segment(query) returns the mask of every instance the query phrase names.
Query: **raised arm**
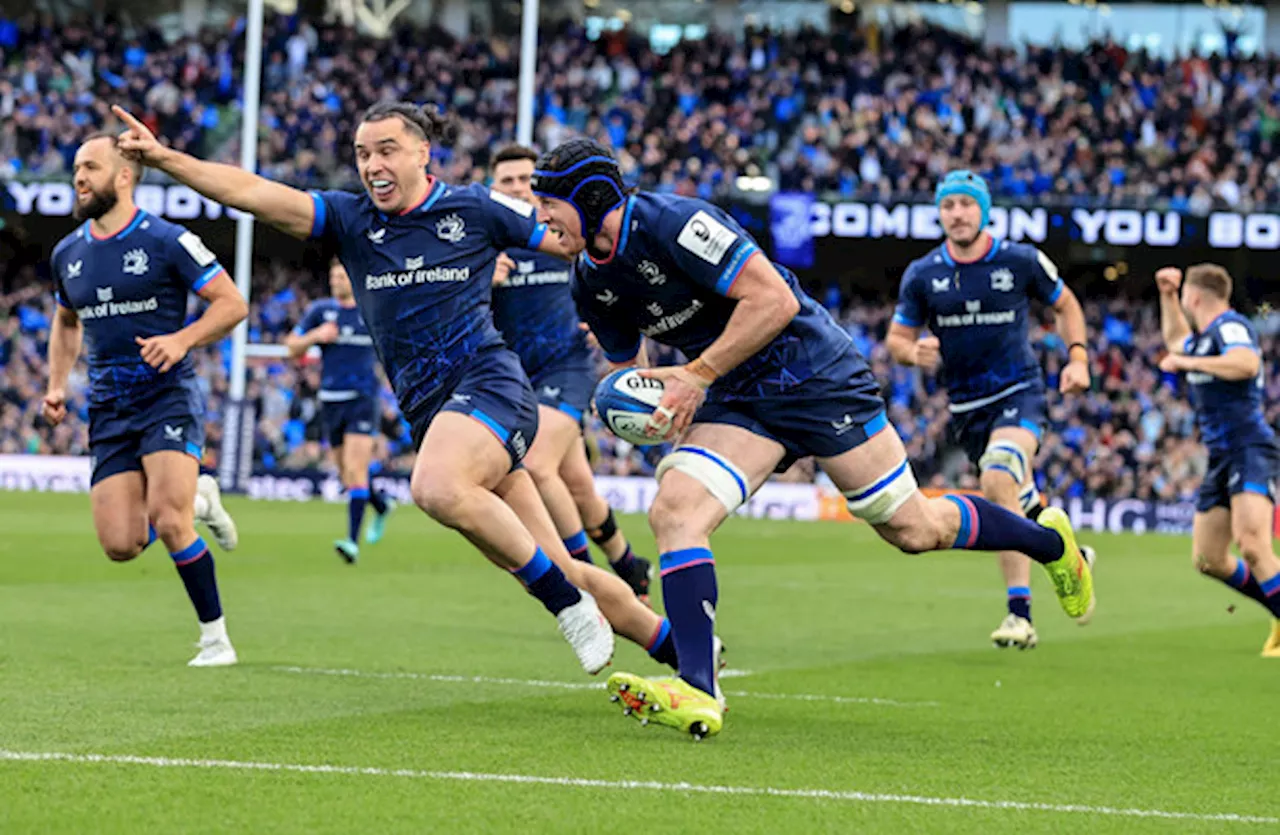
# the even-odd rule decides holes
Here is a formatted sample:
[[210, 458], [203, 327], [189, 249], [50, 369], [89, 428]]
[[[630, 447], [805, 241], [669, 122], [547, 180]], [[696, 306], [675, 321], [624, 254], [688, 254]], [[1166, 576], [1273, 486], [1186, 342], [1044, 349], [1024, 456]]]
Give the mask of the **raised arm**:
[[1159, 291], [1162, 335], [1167, 349], [1174, 354], [1184, 353], [1186, 341], [1191, 334], [1191, 329], [1182, 310], [1179, 298], [1179, 292], [1183, 276], [1181, 268], [1167, 267], [1159, 270], [1155, 277]]
[[314, 205], [312, 197], [306, 192], [272, 181], [234, 166], [204, 161], [162, 145], [145, 125], [119, 106], [113, 106], [113, 111], [128, 127], [119, 140], [119, 149], [128, 154], [135, 154], [144, 164], [162, 171], [208, 198], [230, 207], [253, 214], [259, 219], [295, 237], [305, 239], [311, 235], [314, 219]]

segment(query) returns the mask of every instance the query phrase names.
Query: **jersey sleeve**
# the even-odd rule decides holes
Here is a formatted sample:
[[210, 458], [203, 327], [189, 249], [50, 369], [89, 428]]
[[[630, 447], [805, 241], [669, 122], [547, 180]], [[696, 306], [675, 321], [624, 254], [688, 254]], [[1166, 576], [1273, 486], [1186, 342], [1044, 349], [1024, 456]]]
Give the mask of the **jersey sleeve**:
[[1065, 289], [1065, 285], [1059, 275], [1056, 265], [1041, 251], [1037, 248], [1032, 248], [1033, 255], [1030, 267], [1031, 281], [1029, 291], [1032, 296], [1049, 305], [1055, 304], [1061, 296]]
[[[74, 236], [68, 236], [60, 240], [49, 258], [49, 271], [54, 279], [54, 301], [65, 310], [76, 310], [76, 306], [71, 303], [67, 295], [67, 287], [64, 283], [67, 278], [67, 252], [70, 240]], [[80, 264], [77, 269], [82, 269], [84, 264]]]
[[573, 297], [580, 317], [596, 337], [605, 356], [611, 363], [623, 364], [635, 359], [639, 353], [641, 345], [641, 335], [635, 323], [627, 320], [620, 311], [613, 311], [619, 305], [615, 297], [607, 293], [597, 294], [586, 288], [575, 278], [573, 285]]
[[313, 220], [309, 239], [337, 243], [347, 232], [350, 225], [349, 217], [360, 197], [350, 192], [339, 190], [328, 190], [324, 191], [309, 191], [313, 204]]
[[927, 303], [920, 290], [922, 285], [918, 277], [918, 271], [910, 265], [904, 273], [899, 290], [899, 296], [892, 322], [911, 328], [920, 328], [925, 326], [928, 316]]
[[179, 228], [176, 234], [169, 241], [169, 262], [176, 275], [191, 291], [197, 293], [220, 275], [226, 272], [213, 252], [207, 248], [199, 236], [188, 230]]
[[63, 249], [59, 247], [54, 250], [50, 258], [50, 268], [53, 279], [53, 290], [55, 301], [58, 306], [69, 310], [73, 309], [72, 305], [68, 302], [63, 281], [65, 260], [62, 256]]
[[719, 295], [726, 296], [751, 257], [761, 251], [748, 236], [722, 221], [705, 208], [694, 205], [667, 210], [659, 227], [659, 236], [666, 242], [662, 248], [683, 274], [694, 283], [715, 291]]
[[1217, 331], [1222, 353], [1226, 353], [1235, 348], [1246, 348], [1257, 353], [1261, 353], [1259, 345], [1250, 327], [1241, 321], [1227, 321], [1218, 326]]
[[305, 311], [303, 316], [293, 330], [293, 334], [297, 336], [302, 336], [319, 325], [321, 318], [321, 304], [318, 302], [312, 302]]
[[546, 234], [547, 227], [537, 221], [535, 208], [529, 203], [481, 186], [476, 186], [481, 211], [485, 219], [491, 242], [496, 249], [501, 250], [516, 247], [536, 250]]
[[72, 309], [71, 305], [67, 302], [64, 288], [62, 284], [62, 279], [55, 274], [53, 291], [56, 304], [60, 307], [68, 310]]

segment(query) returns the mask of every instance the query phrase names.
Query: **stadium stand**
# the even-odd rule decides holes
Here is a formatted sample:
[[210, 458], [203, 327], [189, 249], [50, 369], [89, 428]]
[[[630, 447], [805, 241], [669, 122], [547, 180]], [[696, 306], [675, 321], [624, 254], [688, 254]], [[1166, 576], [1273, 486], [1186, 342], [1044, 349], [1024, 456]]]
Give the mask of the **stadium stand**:
[[[711, 198], [725, 195], [738, 175], [762, 170], [775, 176], [781, 188], [862, 198], [930, 194], [938, 174], [959, 166], [981, 171], [1005, 200], [1164, 208], [1201, 215], [1216, 208], [1247, 209], [1280, 203], [1280, 90], [1274, 58], [1190, 57], [1169, 62], [1104, 41], [1081, 52], [1028, 46], [1024, 57], [922, 23], [884, 34], [873, 28], [841, 33], [749, 31], [743, 42], [716, 33], [659, 55], [641, 38], [587, 40], [584, 30], [565, 23], [540, 39], [536, 138], [545, 147], [581, 132], [619, 148], [629, 178], [647, 188]], [[438, 149], [437, 172], [449, 181], [480, 177], [490, 149], [515, 137], [515, 42], [499, 37], [459, 41], [442, 30], [399, 27], [387, 43], [363, 37], [351, 29], [279, 16], [266, 27], [261, 153], [263, 174], [305, 185], [352, 185], [351, 148], [344, 140], [362, 104], [389, 97], [449, 103], [465, 125], [455, 149]], [[58, 25], [33, 13], [0, 27], [0, 168], [9, 176], [65, 176], [79, 138], [104, 123], [108, 101], [124, 101], [179, 147], [222, 161], [238, 160], [235, 110], [243, 33], [239, 25], [168, 43], [154, 30], [130, 31], [119, 23]]]
[[[1085, 305], [1093, 351], [1093, 391], [1073, 401], [1055, 399], [1041, 468], [1053, 495], [1107, 498], [1140, 498], [1172, 501], [1190, 499], [1204, 468], [1204, 452], [1196, 442], [1193, 418], [1173, 379], [1156, 368], [1162, 349], [1156, 312], [1150, 305], [1119, 301]], [[0, 297], [0, 315], [8, 314], [0, 326], [0, 362], [7, 368], [0, 391], [0, 452], [84, 454], [86, 448], [84, 402], [76, 400], [73, 417], [52, 432], [36, 420], [45, 377], [45, 343], [52, 301], [46, 294], [25, 292], [21, 301]], [[837, 313], [861, 349], [869, 355], [891, 406], [891, 417], [905, 441], [918, 475], [924, 483], [974, 485], [962, 456], [945, 445], [946, 401], [929, 377], [893, 365], [882, 343], [893, 306], [858, 302]], [[259, 416], [254, 459], [264, 468], [305, 469], [324, 464], [316, 397], [319, 381], [315, 366], [274, 362], [253, 364], [248, 392]], [[269, 342], [292, 326], [319, 285], [310, 275], [276, 264], [260, 271], [251, 335]], [[229, 360], [225, 346], [200, 354], [200, 374], [211, 395], [207, 465], [216, 466]], [[591, 436], [600, 454], [598, 471], [622, 475], [652, 473], [653, 459], [613, 437], [593, 421]], [[1265, 330], [1270, 423], [1280, 426], [1280, 363], [1276, 349], [1280, 313], [1260, 319]], [[389, 395], [384, 400], [384, 430], [394, 466], [408, 464], [409, 443]], [[1062, 351], [1054, 331], [1042, 328], [1034, 336], [1053, 387]], [[811, 467], [799, 467], [789, 479], [812, 478]]]
[[[781, 187], [850, 199], [928, 199], [937, 175], [955, 166], [984, 171], [1002, 202], [1156, 206], [1191, 215], [1280, 204], [1280, 88], [1274, 59], [1191, 58], [1168, 63], [1103, 42], [1081, 52], [1030, 47], [1021, 61], [946, 30], [918, 25], [887, 33], [750, 32], [743, 42], [714, 34], [659, 56], [642, 39], [590, 39], [568, 23], [540, 41], [536, 139], [545, 147], [582, 132], [618, 148], [630, 181], [661, 191], [724, 199], [738, 174], [768, 172]], [[34, 13], [0, 22], [0, 179], [66, 178], [77, 142], [104, 123], [110, 101], [123, 101], [179, 147], [226, 162], [238, 159], [235, 106], [243, 33], [238, 25], [169, 43], [155, 30], [132, 31], [121, 23], [60, 25]], [[347, 136], [362, 103], [393, 96], [450, 103], [465, 127], [455, 148], [436, 148], [435, 171], [449, 182], [482, 178], [490, 149], [514, 139], [515, 47], [503, 37], [459, 41], [441, 30], [398, 29], [389, 42], [375, 42], [341, 26], [278, 17], [268, 22], [260, 154], [263, 174], [305, 186], [356, 186]], [[1054, 496], [1187, 500], [1206, 463], [1176, 379], [1156, 369], [1162, 351], [1156, 311], [1150, 305], [1121, 299], [1087, 303], [1095, 385], [1087, 397], [1054, 405], [1041, 470]], [[0, 307], [0, 453], [86, 453], [84, 400], [73, 399], [73, 417], [53, 431], [36, 419], [46, 373], [44, 357], [52, 300], [36, 263], [8, 268]], [[893, 308], [882, 301], [851, 301], [838, 292], [825, 300], [873, 362], [922, 483], [974, 485], [964, 461], [944, 444], [947, 409], [932, 380], [892, 364], [882, 343]], [[248, 392], [259, 414], [253, 458], [262, 467], [294, 470], [322, 466], [315, 366], [263, 361], [252, 365]], [[250, 340], [281, 340], [323, 284], [309, 269], [260, 259], [255, 270]], [[217, 466], [229, 361], [226, 346], [199, 354], [200, 376], [211, 397], [206, 465]], [[593, 425], [590, 433], [601, 473], [651, 473], [653, 460]], [[1269, 402], [1280, 403], [1279, 315], [1262, 316]], [[389, 394], [384, 401], [384, 427], [393, 467], [406, 463], [409, 442]], [[1051, 329], [1034, 335], [1053, 387], [1062, 349]], [[812, 479], [812, 467], [800, 464], [783, 478]], [[1280, 427], [1280, 404], [1267, 417]]]

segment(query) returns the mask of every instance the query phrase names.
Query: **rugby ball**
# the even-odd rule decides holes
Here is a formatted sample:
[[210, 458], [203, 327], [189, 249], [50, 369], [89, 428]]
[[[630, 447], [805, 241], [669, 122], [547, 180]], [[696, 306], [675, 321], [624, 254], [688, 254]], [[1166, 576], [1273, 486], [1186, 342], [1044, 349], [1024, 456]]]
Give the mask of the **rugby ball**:
[[651, 416], [663, 397], [664, 385], [661, 380], [641, 376], [639, 370], [634, 368], [615, 371], [602, 378], [595, 389], [594, 402], [596, 412], [607, 427], [614, 435], [637, 446], [650, 446], [663, 443], [665, 438], [658, 436], [647, 436], [645, 432]]

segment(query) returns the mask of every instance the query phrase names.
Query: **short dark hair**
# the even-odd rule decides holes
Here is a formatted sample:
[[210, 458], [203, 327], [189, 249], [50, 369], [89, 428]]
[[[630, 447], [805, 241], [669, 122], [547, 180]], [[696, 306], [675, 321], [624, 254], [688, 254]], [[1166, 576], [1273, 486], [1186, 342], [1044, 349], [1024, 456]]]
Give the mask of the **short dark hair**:
[[109, 141], [113, 149], [122, 159], [133, 174], [135, 185], [141, 182], [144, 168], [140, 160], [125, 154], [119, 147], [119, 137], [118, 133], [106, 130], [98, 130], [85, 137], [81, 144], [82, 147], [92, 141], [105, 139]]
[[1188, 268], [1185, 278], [1187, 284], [1197, 287], [1224, 301], [1230, 301], [1233, 289], [1233, 281], [1228, 271], [1222, 266], [1211, 263], [1201, 263]]
[[458, 132], [458, 124], [451, 115], [444, 114], [434, 105], [418, 105], [401, 101], [383, 101], [370, 106], [362, 116], [361, 123], [376, 122], [391, 118], [400, 118], [409, 130], [424, 140], [433, 143], [438, 141], [448, 144], [455, 140]]
[[539, 154], [531, 148], [518, 144], [514, 144], [503, 147], [495, 153], [491, 161], [491, 169], [504, 162], [524, 160], [536, 163]]

